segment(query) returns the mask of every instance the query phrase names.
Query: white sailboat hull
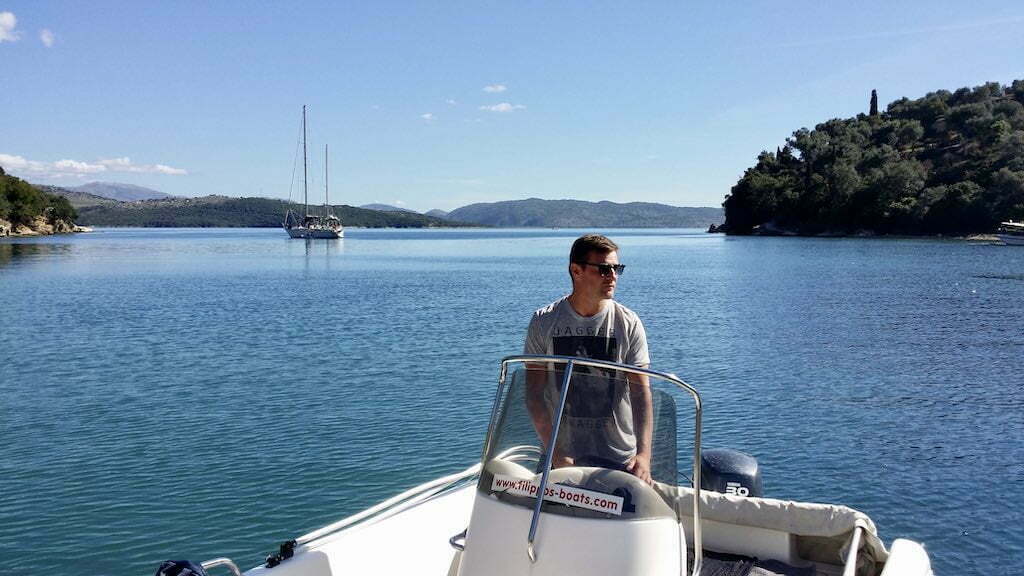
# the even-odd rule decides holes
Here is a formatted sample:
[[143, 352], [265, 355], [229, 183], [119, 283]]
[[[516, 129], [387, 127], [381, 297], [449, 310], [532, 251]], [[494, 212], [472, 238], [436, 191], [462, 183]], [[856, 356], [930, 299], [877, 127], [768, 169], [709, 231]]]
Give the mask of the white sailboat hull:
[[336, 230], [330, 229], [309, 228], [298, 226], [297, 227], [285, 228], [290, 238], [297, 239], [336, 239], [344, 237], [344, 230], [340, 229]]

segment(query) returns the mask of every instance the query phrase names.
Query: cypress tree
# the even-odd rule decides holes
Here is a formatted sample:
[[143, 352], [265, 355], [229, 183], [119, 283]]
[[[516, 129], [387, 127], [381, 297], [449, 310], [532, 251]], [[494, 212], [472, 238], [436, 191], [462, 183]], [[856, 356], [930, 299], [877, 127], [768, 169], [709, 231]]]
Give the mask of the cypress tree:
[[871, 94], [869, 116], [878, 116], [878, 102], [876, 90], [872, 88]]

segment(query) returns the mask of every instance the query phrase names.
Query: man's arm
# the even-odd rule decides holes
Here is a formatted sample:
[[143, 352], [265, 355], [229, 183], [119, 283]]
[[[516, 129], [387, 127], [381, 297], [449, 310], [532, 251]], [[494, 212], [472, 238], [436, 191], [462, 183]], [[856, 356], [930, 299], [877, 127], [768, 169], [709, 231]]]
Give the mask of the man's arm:
[[542, 449], [546, 450], [551, 433], [552, 425], [551, 418], [544, 399], [544, 386], [547, 380], [546, 372], [541, 364], [526, 364], [526, 403], [535, 429], [542, 443]]
[[627, 465], [627, 470], [648, 484], [652, 484], [651, 467], [653, 424], [653, 410], [652, 395], [647, 375], [631, 374], [628, 377], [630, 398], [632, 410], [634, 433], [636, 437], [636, 455]]
[[[526, 387], [526, 403], [534, 427], [540, 439], [542, 452], [546, 455], [550, 445], [558, 439], [551, 439], [553, 426], [551, 417], [545, 397], [545, 388], [549, 381], [549, 365], [541, 364], [527, 364]], [[552, 468], [571, 466], [573, 462], [572, 458], [564, 455], [556, 443], [556, 447], [552, 457]]]

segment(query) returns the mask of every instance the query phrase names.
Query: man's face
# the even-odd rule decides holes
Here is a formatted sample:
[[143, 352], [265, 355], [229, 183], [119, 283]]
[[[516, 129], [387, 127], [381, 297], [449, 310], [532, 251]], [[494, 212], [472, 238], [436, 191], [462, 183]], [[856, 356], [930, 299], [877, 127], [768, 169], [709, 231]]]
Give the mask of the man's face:
[[572, 264], [575, 283], [574, 289], [579, 292], [598, 299], [613, 299], [617, 280], [617, 276], [614, 271], [607, 270], [607, 275], [601, 275], [600, 267], [595, 265], [606, 264], [614, 265], [619, 263], [617, 252], [602, 253], [591, 251], [586, 259], [586, 264]]

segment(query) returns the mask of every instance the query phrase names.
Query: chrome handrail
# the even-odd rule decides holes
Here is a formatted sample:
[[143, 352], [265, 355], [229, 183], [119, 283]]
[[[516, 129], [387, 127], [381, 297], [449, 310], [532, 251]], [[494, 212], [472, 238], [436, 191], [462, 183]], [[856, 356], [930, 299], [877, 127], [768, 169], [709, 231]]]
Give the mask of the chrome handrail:
[[208, 570], [216, 567], [223, 566], [227, 567], [234, 576], [243, 576], [240, 570], [234, 562], [228, 558], [223, 557], [205, 561], [200, 563], [204, 570]]
[[852, 536], [844, 566], [843, 576], [855, 576], [857, 565], [857, 559], [859, 551], [862, 531], [863, 527], [858, 524], [855, 528]]
[[557, 412], [558, 416], [554, 421], [548, 442], [548, 447], [545, 457], [544, 466], [529, 530], [527, 544], [527, 554], [532, 564], [536, 562], [536, 553], [534, 543], [545, 492], [553, 460], [556, 441], [567, 397], [574, 365], [574, 360], [569, 360], [566, 366], [562, 386], [562, 391]]
[[300, 537], [296, 538], [296, 545], [304, 545], [330, 535], [342, 529], [375, 516], [386, 517], [397, 513], [434, 496], [460, 481], [476, 476], [480, 471], [482, 465], [478, 463], [460, 472], [442, 477], [407, 490], [368, 509]]
[[[460, 472], [433, 480], [409, 489], [370, 508], [295, 539], [296, 546], [305, 545], [335, 533], [354, 524], [372, 519], [378, 521], [398, 513], [433, 497], [458, 483], [477, 476], [483, 466], [478, 463]], [[523, 445], [511, 447], [501, 452], [497, 457], [513, 461], [532, 460], [531, 452], [540, 452], [537, 447]], [[519, 454], [524, 451], [528, 454]]]
[[[498, 394], [495, 399], [485, 450], [485, 457], [497, 425], [496, 416], [500, 400], [504, 388], [509, 363], [555, 363], [567, 365], [566, 373], [571, 373], [571, 368], [575, 365], [609, 369], [639, 375], [651, 376], [674, 384], [679, 388], [691, 395], [695, 403], [694, 456], [693, 475], [693, 527], [694, 559], [692, 576], [699, 576], [703, 561], [702, 535], [700, 519], [700, 484], [702, 405], [699, 392], [674, 374], [611, 362], [570, 356], [521, 354], [502, 358]], [[561, 420], [568, 387], [563, 384], [562, 395], [557, 419], [553, 424], [552, 438], [541, 486], [537, 494], [537, 502], [528, 537], [528, 551], [531, 561], [535, 561], [535, 552], [533, 547], [537, 518], [544, 492], [544, 486], [551, 463], [551, 453], [558, 424]], [[681, 567], [681, 574], [685, 574], [686, 567], [684, 562]], [[683, 517], [677, 511], [677, 519]]]

